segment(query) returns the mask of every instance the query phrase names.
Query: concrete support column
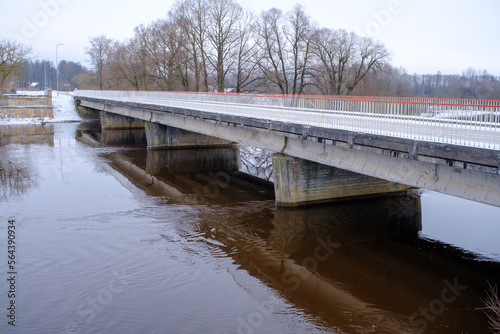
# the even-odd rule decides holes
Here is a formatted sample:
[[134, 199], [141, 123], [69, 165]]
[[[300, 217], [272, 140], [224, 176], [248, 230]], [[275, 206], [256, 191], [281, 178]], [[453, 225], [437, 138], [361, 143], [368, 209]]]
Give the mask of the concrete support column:
[[101, 128], [104, 130], [132, 129], [144, 129], [144, 121], [134, 118], [111, 113], [104, 111], [100, 111]]
[[283, 207], [293, 207], [330, 202], [335, 201], [374, 196], [391, 193], [400, 192], [411, 188], [409, 186], [384, 180], [363, 175], [310, 161], [281, 154], [277, 154], [272, 157], [274, 184], [277, 205]]
[[145, 126], [148, 146], [149, 149], [175, 149], [180, 148], [184, 149], [189, 148], [212, 147], [230, 147], [236, 144], [235, 143], [214, 137], [201, 134], [173, 127], [155, 123], [147, 122]]

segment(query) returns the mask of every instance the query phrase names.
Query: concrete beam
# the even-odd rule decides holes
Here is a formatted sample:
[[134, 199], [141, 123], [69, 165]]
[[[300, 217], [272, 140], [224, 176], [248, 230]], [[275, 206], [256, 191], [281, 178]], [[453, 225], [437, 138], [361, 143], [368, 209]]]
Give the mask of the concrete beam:
[[283, 207], [295, 207], [344, 200], [385, 195], [392, 193], [401, 192], [409, 189], [409, 186], [380, 179], [348, 171], [302, 159], [282, 154], [277, 154], [272, 157], [275, 192], [277, 205]]
[[150, 122], [146, 122], [145, 127], [148, 146], [148, 149], [176, 149], [197, 148], [206, 147], [204, 148], [225, 147], [232, 147], [235, 143], [215, 137], [206, 135], [169, 126]]

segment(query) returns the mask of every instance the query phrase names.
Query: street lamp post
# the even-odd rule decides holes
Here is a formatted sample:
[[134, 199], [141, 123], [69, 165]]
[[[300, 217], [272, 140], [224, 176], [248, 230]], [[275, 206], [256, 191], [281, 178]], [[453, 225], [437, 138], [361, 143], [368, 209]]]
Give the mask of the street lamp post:
[[64, 45], [62, 42], [61, 44], [57, 44], [56, 47], [56, 83], [57, 97], [58, 95], [59, 87], [58, 70], [58, 60], [57, 53], [58, 47]]

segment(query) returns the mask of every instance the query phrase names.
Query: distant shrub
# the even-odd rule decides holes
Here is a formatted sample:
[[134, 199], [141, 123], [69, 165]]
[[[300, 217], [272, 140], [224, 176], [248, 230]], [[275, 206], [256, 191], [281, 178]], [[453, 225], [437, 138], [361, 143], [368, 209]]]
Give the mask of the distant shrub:
[[13, 94], [17, 94], [17, 93], [16, 89], [12, 89], [9, 91]]

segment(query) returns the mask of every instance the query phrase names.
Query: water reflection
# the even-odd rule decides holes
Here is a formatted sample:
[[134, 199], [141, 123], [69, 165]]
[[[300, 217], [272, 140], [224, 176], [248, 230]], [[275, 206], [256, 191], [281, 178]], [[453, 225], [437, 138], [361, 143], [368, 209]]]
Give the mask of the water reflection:
[[145, 131], [142, 129], [106, 130], [100, 130], [100, 122], [85, 122], [80, 124], [79, 128], [77, 131], [76, 137], [82, 142], [91, 146], [121, 146], [125, 145], [130, 146], [147, 146]]
[[0, 125], [0, 146], [4, 146], [10, 144], [47, 144], [53, 147], [54, 143], [54, 124], [46, 124], [42, 125], [38, 124], [27, 124], [25, 125]]
[[11, 159], [8, 153], [3, 151], [1, 146], [0, 148], [0, 201], [6, 202], [10, 199], [18, 197], [38, 187], [38, 176], [35, 170], [33, 170], [30, 166], [26, 164], [26, 161], [19, 161], [19, 159]]
[[[213, 240], [243, 268], [271, 286], [296, 305], [312, 315], [320, 315], [328, 327], [347, 332], [402, 333], [422, 333], [423, 320], [429, 332], [450, 333], [464, 332], [475, 333], [484, 332], [487, 327], [481, 299], [487, 287], [487, 282], [499, 282], [500, 265], [494, 262], [481, 262], [474, 256], [452, 246], [429, 240], [419, 239], [417, 235], [421, 228], [420, 197], [411, 196], [366, 200], [291, 211], [279, 209], [268, 203], [248, 203], [218, 208], [205, 216], [199, 230], [207, 240]], [[437, 316], [431, 314], [431, 322], [418, 313], [440, 298], [449, 284], [467, 288], [458, 292], [458, 296]]]
[[136, 129], [131, 129], [127, 130], [102, 130], [101, 135], [100, 142], [105, 145], [111, 145], [109, 146], [118, 145], [147, 145], [146, 136], [144, 130]]
[[[42, 125], [28, 124], [30, 125], [0, 125], [0, 201], [8, 201], [9, 199], [18, 197], [38, 187], [39, 183], [39, 176], [31, 157], [29, 144], [41, 144], [54, 146], [54, 126], [50, 124]], [[16, 145], [11, 148], [6, 147], [9, 145]]]
[[148, 150], [146, 158], [146, 171], [153, 175], [209, 172], [215, 172], [226, 171], [232, 173], [239, 170], [240, 166], [240, 152], [239, 148], [228, 148], [214, 149], [213, 148], [197, 150], [193, 149], [173, 150]]
[[239, 149], [233, 149], [175, 150], [162, 150], [154, 151], [141, 149], [110, 153], [103, 155], [112, 162], [110, 164], [120, 175], [113, 174], [118, 178], [125, 177], [134, 185], [154, 196], [163, 196], [168, 203], [186, 204], [227, 203], [269, 200], [274, 199], [272, 184], [234, 169], [238, 167]]
[[422, 228], [421, 219], [421, 207], [419, 191], [406, 195], [345, 202], [335, 206], [328, 205], [318, 206], [311, 209], [276, 209], [272, 222], [274, 227], [271, 244], [282, 253], [290, 254], [301, 251], [300, 247], [307, 246], [307, 242], [315, 242], [318, 238], [329, 236], [332, 242], [342, 245], [346, 245], [376, 240], [405, 236], [415, 237]]

